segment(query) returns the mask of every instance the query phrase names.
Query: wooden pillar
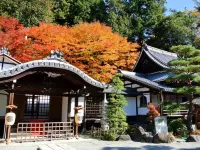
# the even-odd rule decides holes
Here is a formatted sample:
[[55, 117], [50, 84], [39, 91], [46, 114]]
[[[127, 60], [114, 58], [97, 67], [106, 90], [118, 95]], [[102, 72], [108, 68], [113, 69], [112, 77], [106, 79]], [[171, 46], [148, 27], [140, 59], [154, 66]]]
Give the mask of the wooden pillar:
[[68, 96], [68, 115], [67, 120], [69, 123], [70, 119], [71, 116], [69, 116], [71, 113], [71, 96]]
[[[79, 124], [75, 123], [74, 133], [75, 133], [76, 138], [78, 138], [78, 125]], [[78, 96], [76, 94], [75, 99], [75, 107], [78, 107]], [[74, 109], [74, 123], [75, 121], [75, 116], [78, 111], [79, 110], [75, 110], [74, 108], [71, 109]], [[76, 111], [77, 111], [77, 112], [76, 113]]]
[[84, 107], [83, 112], [84, 110], [83, 123], [83, 127], [82, 132], [85, 132], [86, 130], [86, 96], [84, 96]]

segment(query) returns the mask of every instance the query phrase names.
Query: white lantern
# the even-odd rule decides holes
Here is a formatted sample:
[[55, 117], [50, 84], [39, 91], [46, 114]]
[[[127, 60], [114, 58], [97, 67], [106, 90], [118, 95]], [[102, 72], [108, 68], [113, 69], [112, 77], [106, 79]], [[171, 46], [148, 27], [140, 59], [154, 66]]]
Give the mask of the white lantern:
[[10, 112], [6, 114], [5, 117], [5, 124], [10, 126], [14, 124], [15, 122], [16, 117], [15, 113], [11, 112]]

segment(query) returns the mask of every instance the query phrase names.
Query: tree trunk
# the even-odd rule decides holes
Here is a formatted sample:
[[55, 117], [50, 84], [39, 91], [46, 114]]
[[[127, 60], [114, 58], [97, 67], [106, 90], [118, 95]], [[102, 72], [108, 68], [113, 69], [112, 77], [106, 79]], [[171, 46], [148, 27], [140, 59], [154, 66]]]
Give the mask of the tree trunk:
[[193, 99], [193, 95], [190, 95], [189, 98], [189, 109], [187, 119], [187, 128], [190, 133], [193, 131], [192, 127], [192, 123], [193, 109], [193, 105], [192, 101]]

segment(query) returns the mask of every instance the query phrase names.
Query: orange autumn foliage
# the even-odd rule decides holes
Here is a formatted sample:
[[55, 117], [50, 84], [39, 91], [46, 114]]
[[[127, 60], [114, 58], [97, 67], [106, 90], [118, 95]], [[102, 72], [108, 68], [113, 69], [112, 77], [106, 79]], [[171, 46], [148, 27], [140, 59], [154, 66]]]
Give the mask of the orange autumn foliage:
[[[38, 26], [27, 28], [23, 27], [19, 29], [20, 36], [19, 41], [23, 44], [17, 45], [12, 45], [12, 40], [8, 39], [10, 42], [10, 46], [3, 44], [2, 42], [0, 46], [8, 47], [11, 51], [11, 54], [17, 59], [23, 62], [32, 60], [41, 59], [49, 55], [50, 51], [53, 49], [58, 49], [64, 54], [64, 58], [71, 64], [75, 66], [83, 71], [87, 74], [96, 79], [100, 81], [109, 82], [112, 77], [112, 75], [116, 73], [118, 68], [126, 70], [132, 69], [138, 55], [137, 49], [139, 44], [127, 42], [126, 38], [122, 37], [117, 33], [113, 33], [111, 28], [104, 25], [98, 22], [93, 23], [82, 23], [73, 27], [42, 23]], [[25, 35], [29, 38], [26, 40], [20, 37], [25, 37]]]
[[159, 112], [158, 112], [153, 104], [149, 102], [148, 105], [149, 112], [147, 114], [147, 121], [149, 122], [153, 122], [154, 118], [161, 115], [160, 114]]

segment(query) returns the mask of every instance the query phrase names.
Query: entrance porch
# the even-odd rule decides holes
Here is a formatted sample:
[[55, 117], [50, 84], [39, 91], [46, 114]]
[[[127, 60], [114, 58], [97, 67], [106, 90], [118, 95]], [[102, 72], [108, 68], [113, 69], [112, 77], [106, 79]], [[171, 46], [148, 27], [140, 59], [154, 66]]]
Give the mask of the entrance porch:
[[59, 130], [59, 136], [62, 130], [69, 130], [71, 134], [71, 129], [75, 114], [74, 107], [81, 106], [85, 108], [79, 111], [80, 117], [83, 121], [80, 128], [82, 130], [86, 130], [92, 123], [96, 122], [100, 123], [100, 119], [102, 118], [103, 100], [104, 95], [103, 91], [106, 85], [93, 79], [77, 68], [71, 65], [57, 55], [61, 53], [56, 52], [51, 52], [51, 56], [43, 60], [38, 60], [16, 65], [17, 66], [0, 71], [0, 88], [1, 92], [0, 95], [2, 97], [0, 100], [3, 105], [0, 107], [5, 111], [1, 113], [3, 121], [4, 118], [2, 114], [10, 111], [5, 109], [6, 105], [16, 105], [18, 109], [13, 109], [13, 111], [16, 115], [16, 119], [11, 131], [16, 133], [21, 129], [21, 131], [32, 136], [33, 131], [41, 131], [36, 133], [43, 137], [53, 130]]

